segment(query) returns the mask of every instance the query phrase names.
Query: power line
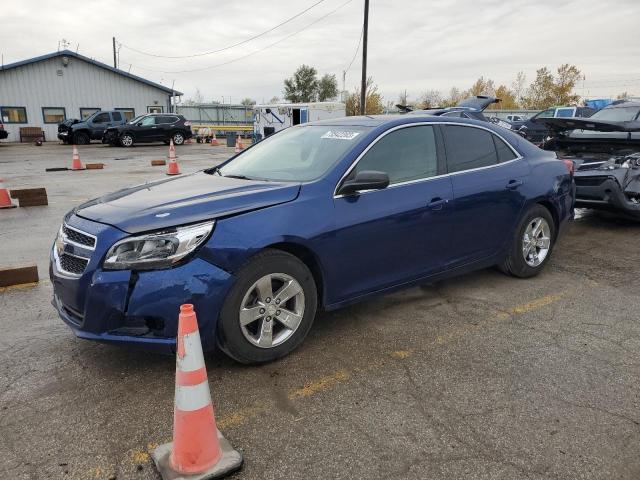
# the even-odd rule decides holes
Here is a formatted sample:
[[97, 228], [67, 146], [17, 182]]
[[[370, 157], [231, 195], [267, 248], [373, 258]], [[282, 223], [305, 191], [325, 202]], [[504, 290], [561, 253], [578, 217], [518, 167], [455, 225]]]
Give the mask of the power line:
[[364, 27], [361, 31], [361, 34], [358, 42], [357, 47], [354, 53], [354, 55], [346, 69], [344, 70], [344, 74], [346, 74], [349, 70], [356, 58], [361, 44], [364, 32]]
[[300, 29], [260, 49], [250, 53], [225, 62], [205, 67], [194, 69], [175, 71], [169, 71], [157, 70], [131, 64], [130, 65], [140, 69], [158, 73], [171, 74], [190, 73], [204, 71], [231, 64], [247, 58], [266, 50], [300, 33], [304, 31], [323, 20], [352, 2], [354, 0], [348, 0], [336, 8]]
[[191, 58], [209, 55], [222, 52], [250, 42], [267, 34], [292, 21], [325, 1], [326, 0], [320, 0], [309, 7], [271, 28], [258, 34], [236, 43], [224, 47], [219, 49], [187, 55], [175, 56], [170, 56], [157, 54], [146, 52], [124, 44], [120, 43], [123, 47], [140, 54], [158, 58], [173, 59], [178, 59]]

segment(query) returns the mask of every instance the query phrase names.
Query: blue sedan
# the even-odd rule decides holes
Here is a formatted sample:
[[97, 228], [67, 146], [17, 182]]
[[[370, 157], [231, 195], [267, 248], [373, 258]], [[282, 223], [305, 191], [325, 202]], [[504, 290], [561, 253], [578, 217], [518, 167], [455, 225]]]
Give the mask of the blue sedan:
[[116, 343], [136, 344], [168, 352], [174, 350], [179, 304], [195, 303], [204, 349], [219, 347], [237, 361], [247, 363], [267, 362], [288, 354], [304, 340], [319, 309], [331, 310], [387, 292], [495, 265], [507, 273], [522, 278], [537, 275], [549, 260], [555, 242], [573, 214], [574, 193], [572, 167], [506, 129], [485, 122], [418, 115], [355, 117], [296, 126], [271, 136], [215, 168], [126, 189], [83, 204], [66, 215], [51, 253], [50, 275], [54, 286], [53, 304], [62, 318], [80, 338]]

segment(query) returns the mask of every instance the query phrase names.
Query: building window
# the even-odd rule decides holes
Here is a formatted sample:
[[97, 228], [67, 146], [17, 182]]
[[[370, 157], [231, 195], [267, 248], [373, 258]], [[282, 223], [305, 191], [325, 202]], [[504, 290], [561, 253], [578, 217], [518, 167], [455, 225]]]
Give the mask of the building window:
[[148, 106], [147, 109], [147, 113], [163, 113], [163, 106], [159, 106], [155, 105], [157, 106]]
[[2, 118], [3, 123], [27, 123], [27, 116], [25, 107], [0, 107], [0, 115]]
[[120, 111], [121, 111], [127, 121], [129, 121], [135, 118], [135, 109], [131, 108], [115, 108], [115, 110]]
[[82, 120], [85, 120], [90, 116], [99, 111], [101, 111], [101, 108], [95, 107], [90, 107], [86, 108], [80, 108], [80, 115]]
[[57, 124], [63, 122], [66, 118], [66, 113], [64, 107], [43, 107], [42, 109], [43, 119], [45, 124]]

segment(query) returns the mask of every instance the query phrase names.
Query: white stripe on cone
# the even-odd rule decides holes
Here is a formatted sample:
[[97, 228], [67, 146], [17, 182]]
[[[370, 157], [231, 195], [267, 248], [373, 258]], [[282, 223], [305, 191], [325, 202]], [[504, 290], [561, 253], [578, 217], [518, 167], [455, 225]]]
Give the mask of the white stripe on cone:
[[199, 331], [198, 331], [184, 335], [182, 340], [185, 354], [181, 359], [179, 354], [176, 357], [178, 371], [189, 372], [198, 370], [204, 367], [205, 365], [203, 353], [201, 348], [197, 348], [201, 345], [201, 341]]
[[206, 381], [194, 386], [184, 386], [176, 385], [175, 394], [175, 409], [185, 412], [198, 410], [207, 406], [211, 403], [209, 386], [208, 381]]

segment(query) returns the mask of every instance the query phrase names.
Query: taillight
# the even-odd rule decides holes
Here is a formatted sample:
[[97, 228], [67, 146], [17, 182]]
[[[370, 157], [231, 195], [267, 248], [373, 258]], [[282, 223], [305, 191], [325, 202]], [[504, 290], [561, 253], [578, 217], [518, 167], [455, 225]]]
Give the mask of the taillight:
[[566, 159], [562, 159], [562, 161], [565, 165], [570, 175], [573, 176], [575, 169], [575, 165], [573, 161], [573, 160]]

